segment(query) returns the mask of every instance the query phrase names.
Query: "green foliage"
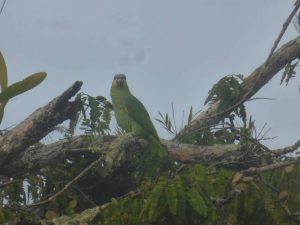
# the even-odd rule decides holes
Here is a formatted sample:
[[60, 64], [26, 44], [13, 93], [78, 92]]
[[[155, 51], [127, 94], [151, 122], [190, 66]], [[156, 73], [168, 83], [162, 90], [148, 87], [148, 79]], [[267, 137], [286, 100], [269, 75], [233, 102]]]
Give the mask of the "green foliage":
[[195, 188], [191, 188], [187, 193], [187, 198], [188, 202], [193, 209], [201, 216], [207, 216], [207, 207], [204, 201], [204, 200], [197, 190]]
[[4, 208], [5, 207], [0, 207], [0, 224], [6, 224], [4, 223], [12, 220], [13, 218], [14, 220], [15, 214], [12, 210]]
[[[185, 225], [235, 224], [239, 225], [258, 224], [270, 225], [277, 224], [296, 225], [297, 212], [300, 203], [299, 192], [300, 181], [299, 176], [300, 168], [295, 166], [262, 173], [260, 177], [255, 175], [251, 181], [241, 181], [235, 184], [232, 183], [233, 171], [218, 169], [212, 173], [205, 167], [198, 165], [187, 165], [180, 169], [176, 168], [172, 171], [158, 177], [154, 180], [146, 179], [140, 183], [136, 191], [120, 197], [111, 196], [111, 203], [94, 219], [93, 224], [148, 225]], [[2, 206], [4, 206], [3, 200], [11, 202], [16, 201], [20, 203], [37, 202], [59, 190], [80, 171], [89, 164], [88, 158], [84, 158], [75, 164], [71, 163], [60, 163], [54, 167], [48, 168], [43, 171], [43, 176], [33, 175], [26, 177], [26, 182], [30, 188], [24, 187], [22, 181], [14, 183], [1, 189]], [[92, 206], [86, 201], [87, 195], [82, 196], [72, 188], [44, 207], [46, 212], [53, 211], [58, 215], [67, 215], [72, 216], [76, 213]], [[240, 193], [238, 194], [220, 209], [214, 204], [214, 199], [226, 198], [232, 189], [240, 189]], [[0, 221], [6, 221], [13, 218], [13, 214], [6, 209], [0, 207]], [[96, 181], [92, 177], [92, 181], [86, 180], [77, 184], [83, 190], [90, 187], [89, 182], [95, 186]], [[289, 194], [288, 198], [280, 200], [279, 195], [283, 190]], [[101, 194], [105, 189], [103, 185], [97, 184]], [[98, 172], [96, 167], [92, 174]], [[290, 215], [285, 212], [289, 211]]]
[[[220, 105], [219, 106], [218, 111], [222, 111], [237, 103], [241, 98], [243, 94], [242, 89], [240, 84], [243, 80], [243, 75], [238, 74], [240, 75], [229, 75], [224, 77], [217, 82], [212, 88], [209, 92], [204, 104], [204, 105], [208, 104], [211, 105], [215, 103], [216, 102], [220, 101]], [[236, 115], [242, 119], [245, 124], [246, 121], [246, 112], [245, 107], [242, 103], [234, 111]]]
[[224, 124], [215, 127], [209, 128], [200, 129], [197, 131], [189, 133], [180, 137], [180, 142], [197, 145], [202, 145], [225, 144], [231, 144], [237, 141], [242, 144], [246, 145], [253, 134], [252, 132], [254, 127], [254, 123], [250, 117], [249, 123], [245, 123], [240, 127], [235, 127], [233, 123], [235, 121], [233, 120], [229, 123], [227, 119], [221, 122]]
[[7, 70], [5, 61], [3, 56], [1, 52], [0, 53], [0, 81], [1, 91], [3, 91], [7, 88], [8, 84]]
[[23, 80], [15, 83], [9, 86], [3, 91], [0, 94], [0, 102], [6, 102], [10, 99], [33, 88], [42, 82], [46, 77], [46, 73], [42, 72], [38, 73], [36, 73], [29, 76]]
[[69, 128], [71, 134], [73, 135], [75, 130], [76, 126], [80, 121], [79, 117], [82, 116], [82, 120], [81, 122], [80, 129], [83, 130], [86, 135], [101, 135], [106, 134], [110, 131], [110, 127], [112, 106], [110, 102], [106, 98], [101, 96], [93, 97], [85, 93], [81, 93], [76, 96], [81, 99], [83, 103], [83, 107], [80, 114], [79, 112], [72, 120], [71, 118]]
[[197, 132], [191, 133], [182, 137], [180, 140], [181, 142], [189, 144], [202, 145], [211, 145], [215, 143], [215, 140], [214, 135], [210, 128], [206, 128]]
[[283, 75], [282, 76], [280, 84], [282, 84], [285, 80], [286, 85], [288, 85], [289, 81], [293, 78], [294, 78], [296, 73], [295, 69], [299, 62], [299, 61], [294, 62], [296, 63], [292, 63], [290, 62], [286, 64]]
[[155, 120], [159, 122], [163, 127], [163, 128], [171, 134], [174, 135], [176, 134], [176, 132], [172, 123], [169, 115], [166, 112], [165, 116], [161, 113], [159, 112], [160, 119], [156, 118]]
[[188, 118], [187, 124], [190, 125], [193, 119], [197, 113], [194, 115], [193, 113], [193, 109], [191, 105]]
[[146, 202], [142, 210], [142, 215], [141, 213], [140, 217], [143, 222], [144, 220], [149, 221], [155, 221], [163, 212], [166, 206], [166, 201], [164, 201], [164, 188], [166, 184], [164, 179], [160, 179], [154, 186], [151, 192], [150, 192], [145, 200]]
[[239, 99], [241, 92], [240, 82], [238, 81], [243, 81], [243, 76], [241, 75], [228, 75], [219, 80], [212, 88], [209, 92], [204, 104], [205, 105], [209, 103], [210, 105], [220, 100], [221, 101], [220, 108], [221, 109], [235, 102]]
[[[154, 181], [147, 180], [143, 182], [139, 188], [140, 193], [131, 197], [130, 195], [123, 198], [118, 201], [118, 208], [116, 208], [115, 203], [112, 203], [102, 214], [101, 220], [103, 224], [112, 224], [111, 218], [119, 218], [117, 225], [118, 224], [143, 224], [147, 225], [154, 224], [176, 224], [180, 225], [187, 224], [199, 224], [198, 221], [213, 221], [217, 218], [215, 216], [209, 217], [208, 215], [211, 204], [210, 200], [204, 196], [209, 189], [206, 183], [199, 183], [199, 181], [209, 182], [209, 178], [207, 172], [204, 167], [198, 166], [187, 166], [185, 171], [181, 174], [171, 174], [168, 176], [163, 176], [159, 177]], [[125, 213], [127, 215], [125, 222], [122, 218]], [[133, 210], [134, 207], [135, 214], [130, 214]], [[209, 185], [211, 189], [214, 185]], [[200, 175], [205, 175], [202, 177], [198, 176]]]
[[[246, 109], [244, 104], [240, 104], [234, 111], [218, 124], [213, 127], [208, 127], [194, 131], [179, 137], [179, 141], [188, 144], [202, 145], [225, 144], [231, 144], [237, 141], [243, 144], [247, 144], [249, 139], [251, 136], [251, 128], [253, 122], [251, 120], [247, 125], [247, 116]], [[230, 75], [224, 77], [216, 84], [213, 87], [210, 91], [205, 103], [210, 105], [219, 102], [219, 106], [218, 111], [226, 110], [238, 102], [243, 96], [242, 89], [240, 84], [243, 80], [243, 75]], [[160, 118], [156, 119], [162, 126], [166, 130], [171, 134], [176, 136], [177, 135], [175, 127], [170, 118], [169, 114], [165, 114], [159, 113]], [[195, 117], [198, 113], [193, 114], [193, 109], [191, 106], [187, 120], [187, 124], [190, 125]], [[238, 118], [242, 120], [243, 124], [244, 125], [236, 127], [235, 124], [239, 124]]]
[[[167, 113], [166, 112], [164, 116], [160, 111], [159, 113], [159, 117], [161, 118], [157, 118], [154, 120], [158, 121], [165, 130], [172, 135], [176, 136], [177, 134], [176, 125], [174, 116], [174, 112], [173, 103], [172, 105], [172, 109], [173, 123], [171, 120], [171, 116]], [[187, 121], [188, 126], [199, 112], [193, 113], [193, 107], [191, 106], [189, 110]]]
[[6, 64], [4, 60], [3, 56], [0, 51], [0, 84], [1, 88], [0, 99], [0, 124], [2, 121], [4, 113], [4, 109], [7, 103], [10, 99], [27, 91], [35, 87], [39, 84], [46, 78], [46, 74], [45, 72], [41, 72], [33, 74], [29, 76], [23, 80], [15, 83], [9, 86], [8, 85], [8, 78]]
[[166, 200], [168, 204], [169, 210], [171, 214], [176, 215], [177, 213], [178, 204], [178, 200], [176, 188], [174, 183], [171, 183], [166, 187], [165, 192], [166, 196]]

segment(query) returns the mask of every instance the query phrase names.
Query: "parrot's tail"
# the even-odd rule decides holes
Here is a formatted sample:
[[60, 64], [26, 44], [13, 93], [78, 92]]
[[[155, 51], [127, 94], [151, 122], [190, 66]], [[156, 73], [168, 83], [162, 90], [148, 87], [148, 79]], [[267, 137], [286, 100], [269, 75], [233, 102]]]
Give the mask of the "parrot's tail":
[[159, 139], [156, 138], [152, 136], [148, 138], [148, 144], [145, 149], [144, 148], [142, 152], [138, 163], [139, 167], [138, 169], [139, 173], [137, 178], [139, 179], [148, 178], [154, 178], [161, 174], [168, 168], [169, 168], [171, 161], [167, 153], [166, 147], [160, 143]]

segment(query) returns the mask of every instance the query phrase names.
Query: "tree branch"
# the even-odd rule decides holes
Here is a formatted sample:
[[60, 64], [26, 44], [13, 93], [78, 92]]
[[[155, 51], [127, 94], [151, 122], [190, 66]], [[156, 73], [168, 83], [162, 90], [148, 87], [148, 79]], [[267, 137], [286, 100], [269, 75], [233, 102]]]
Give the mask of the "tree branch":
[[61, 95], [54, 99], [45, 106], [38, 109], [34, 112], [26, 119], [18, 125], [3, 136], [0, 137], [0, 168], [2, 168], [4, 164], [11, 162], [22, 152], [31, 145], [37, 142], [44, 137], [50, 132], [53, 131], [56, 125], [66, 120], [71, 118], [80, 110], [81, 106], [81, 100], [76, 100], [72, 102], [67, 101], [76, 94], [80, 89], [82, 85], [82, 82], [77, 81], [68, 89]]
[[272, 151], [272, 153], [278, 156], [293, 152], [299, 148], [300, 146], [300, 141], [299, 139], [296, 143], [290, 146], [278, 149]]
[[128, 164], [131, 160], [131, 156], [134, 155], [132, 151], [136, 151], [137, 148], [132, 145], [137, 146], [137, 139], [132, 137], [130, 134], [120, 136], [114, 140], [114, 142], [109, 143], [105, 145], [98, 150], [98, 153], [101, 152], [101, 156], [99, 157], [83, 170], [73, 179], [66, 184], [63, 188], [53, 195], [46, 199], [42, 201], [28, 205], [28, 206], [33, 207], [42, 205], [47, 203], [55, 199], [65, 191], [69, 188], [82, 177], [87, 174], [90, 170], [98, 164], [101, 164], [101, 171], [102, 169], [101, 175], [104, 177], [112, 172], [115, 168], [119, 168], [120, 165], [124, 163]]
[[286, 64], [300, 57], [300, 36], [282, 46], [281, 48], [274, 52], [282, 36], [286, 30], [293, 17], [296, 13], [300, 6], [298, 2], [294, 9], [284, 24], [282, 29], [272, 48], [270, 53], [267, 59], [264, 64], [259, 67], [247, 77], [241, 85], [243, 94], [239, 102], [231, 106], [227, 109], [221, 112], [218, 112], [218, 108], [220, 103], [219, 101], [215, 103], [206, 110], [202, 112], [199, 116], [192, 121], [190, 125], [185, 126], [179, 133], [174, 140], [178, 140], [187, 133], [191, 133], [216, 124], [222, 119], [229, 114], [234, 110], [241, 104], [246, 101], [250, 98], [257, 92], [277, 74], [280, 70], [284, 68]]
[[[116, 149], [112, 148], [108, 151], [117, 151], [120, 155], [127, 151], [129, 155], [123, 154], [121, 158], [123, 157], [127, 158], [135, 154], [135, 151], [139, 151], [142, 147], [139, 140], [129, 135], [123, 135], [122, 139], [125, 144], [119, 144], [119, 139], [115, 136], [94, 137], [76, 136], [70, 139], [61, 140], [51, 144], [43, 146], [29, 148], [14, 158], [14, 160], [8, 163], [2, 162], [0, 174], [10, 177], [20, 176], [33, 171], [38, 171], [42, 168], [49, 166], [55, 165], [59, 162], [63, 162], [67, 159], [75, 161], [83, 155], [88, 156], [91, 158], [97, 158], [101, 155], [102, 159], [107, 161], [106, 156], [101, 148], [105, 145], [120, 146]], [[178, 143], [171, 141], [161, 140], [166, 147], [169, 154], [174, 160], [184, 163], [199, 163], [205, 165], [219, 165], [237, 168], [246, 168], [250, 166], [260, 166], [265, 154], [269, 154], [269, 151], [267, 151], [257, 144], [256, 144], [261, 150], [250, 152], [252, 151], [246, 151], [241, 145], [233, 144], [219, 144], [208, 146], [202, 146]], [[132, 150], [127, 150], [129, 144]], [[91, 146], [95, 149], [100, 149], [98, 150], [91, 150]]]

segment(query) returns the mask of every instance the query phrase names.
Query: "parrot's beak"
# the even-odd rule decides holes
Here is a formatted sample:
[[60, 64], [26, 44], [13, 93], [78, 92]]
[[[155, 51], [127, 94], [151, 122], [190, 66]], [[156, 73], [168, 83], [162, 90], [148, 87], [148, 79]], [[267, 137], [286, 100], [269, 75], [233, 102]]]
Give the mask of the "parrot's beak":
[[118, 87], [123, 87], [124, 83], [124, 79], [118, 79], [114, 80], [116, 81]]

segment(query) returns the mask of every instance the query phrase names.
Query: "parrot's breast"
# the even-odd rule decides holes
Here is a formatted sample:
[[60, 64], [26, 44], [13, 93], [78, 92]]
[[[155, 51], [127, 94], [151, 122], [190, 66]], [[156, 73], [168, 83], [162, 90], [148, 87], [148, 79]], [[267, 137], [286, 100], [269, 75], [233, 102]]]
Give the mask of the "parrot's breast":
[[124, 104], [125, 100], [125, 96], [119, 93], [112, 92], [112, 101], [114, 109], [116, 119], [119, 126], [120, 127], [124, 130], [131, 133], [132, 129], [131, 119], [128, 113], [128, 111], [125, 105]]

